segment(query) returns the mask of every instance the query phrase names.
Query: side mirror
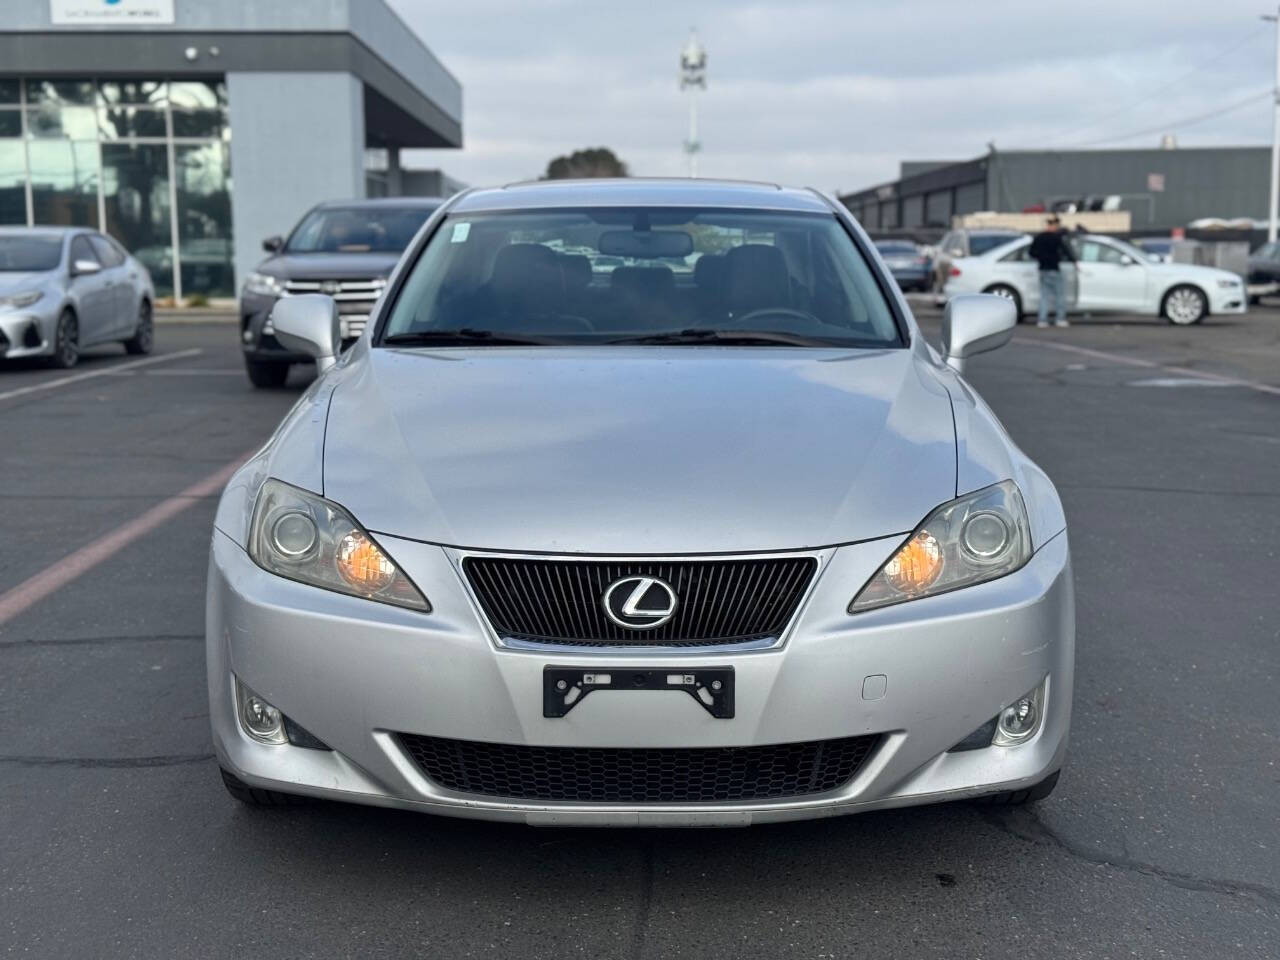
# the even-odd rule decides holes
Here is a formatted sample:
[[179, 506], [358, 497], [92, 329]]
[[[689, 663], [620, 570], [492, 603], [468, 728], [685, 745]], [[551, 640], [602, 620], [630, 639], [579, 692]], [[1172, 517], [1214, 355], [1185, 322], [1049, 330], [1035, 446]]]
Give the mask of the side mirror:
[[304, 294], [282, 298], [276, 302], [270, 317], [276, 339], [287, 349], [309, 355], [315, 359], [318, 372], [323, 372], [335, 363], [341, 345], [338, 307], [331, 297], [320, 294]]
[[1131, 266], [1136, 263], [1135, 259], [1131, 256], [1127, 254], [1122, 254], [1120, 262], [1122, 266]]
[[941, 352], [948, 365], [959, 372], [963, 372], [965, 360], [973, 356], [999, 348], [1010, 340], [1017, 323], [1017, 313], [1013, 300], [990, 294], [968, 294], [951, 297], [945, 309], [942, 327]]
[[284, 238], [278, 235], [274, 235], [264, 239], [262, 244], [264, 251], [271, 253], [277, 253], [284, 247]]
[[101, 271], [102, 267], [98, 261], [92, 260], [75, 260], [72, 266], [72, 275], [76, 276], [97, 274]]

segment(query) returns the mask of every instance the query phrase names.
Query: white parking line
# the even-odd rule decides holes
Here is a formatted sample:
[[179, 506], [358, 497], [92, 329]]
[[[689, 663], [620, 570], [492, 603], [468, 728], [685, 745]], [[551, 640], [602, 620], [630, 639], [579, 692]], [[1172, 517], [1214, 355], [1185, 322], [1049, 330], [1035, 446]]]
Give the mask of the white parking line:
[[1017, 337], [1014, 341], [1020, 345], [1027, 345], [1062, 351], [1109, 361], [1126, 365], [1162, 371], [1204, 380], [1212, 380], [1224, 385], [1237, 386], [1272, 395], [1280, 395], [1280, 387], [1256, 381], [1226, 376], [1209, 372], [1178, 366], [1167, 365], [1152, 361], [1068, 344]]
[[138, 360], [42, 382], [0, 393], [0, 401], [37, 392], [57, 388], [97, 377], [113, 374], [147, 365], [199, 355], [203, 352], [202, 348], [191, 348], [184, 350]]

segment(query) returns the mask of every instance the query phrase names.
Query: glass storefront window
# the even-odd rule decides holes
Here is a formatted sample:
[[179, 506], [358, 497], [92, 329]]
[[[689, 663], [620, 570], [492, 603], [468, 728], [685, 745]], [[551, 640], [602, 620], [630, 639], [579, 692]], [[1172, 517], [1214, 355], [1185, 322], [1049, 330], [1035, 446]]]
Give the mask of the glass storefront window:
[[47, 104], [27, 110], [28, 133], [32, 138], [98, 139], [97, 119], [94, 108], [79, 106], [60, 106], [56, 104]]
[[139, 138], [164, 139], [167, 135], [166, 129], [165, 112], [161, 110], [124, 105], [117, 105], [100, 108], [98, 112], [99, 126], [102, 138], [108, 140]]
[[225, 82], [219, 78], [174, 80], [153, 77], [67, 78], [1, 77], [0, 82], [0, 224], [53, 224], [97, 227], [113, 235], [149, 269], [158, 292], [165, 297], [180, 288], [183, 295], [234, 296], [230, 205], [230, 133]]
[[225, 139], [229, 133], [225, 110], [216, 109], [184, 110], [172, 109], [173, 132], [175, 137], [208, 138]]
[[150, 272], [157, 292], [164, 297], [173, 293], [173, 257], [167, 147], [163, 144], [138, 144], [104, 143], [102, 147], [103, 187], [107, 231], [121, 242]]
[[118, 105], [138, 105], [156, 107], [164, 107], [167, 102], [167, 84], [163, 81], [147, 79], [104, 80], [99, 83], [99, 102], [109, 106]]
[[225, 82], [218, 80], [208, 81], [170, 81], [169, 86], [169, 98], [172, 106], [182, 108], [213, 108], [226, 106], [227, 100]]
[[27, 221], [26, 200], [26, 170], [25, 143], [20, 140], [0, 140], [0, 225], [25, 225]]
[[175, 167], [182, 287], [184, 291], [199, 291], [212, 296], [235, 296], [232, 260], [229, 149], [224, 143], [211, 143], [197, 146], [175, 145]]
[[73, 225], [98, 226], [98, 146], [96, 142], [74, 142], [63, 140], [29, 142], [27, 150], [32, 195], [33, 223], [45, 225]]
[[26, 96], [28, 105], [47, 104], [60, 104], [92, 106], [94, 102], [94, 84], [89, 80], [72, 80], [28, 79], [26, 83]]

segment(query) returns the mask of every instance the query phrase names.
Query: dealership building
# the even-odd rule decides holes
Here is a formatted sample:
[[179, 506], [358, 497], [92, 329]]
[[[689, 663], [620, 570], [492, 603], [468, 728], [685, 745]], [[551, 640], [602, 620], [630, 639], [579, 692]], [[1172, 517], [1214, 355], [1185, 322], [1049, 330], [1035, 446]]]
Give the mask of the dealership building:
[[1235, 147], [1185, 148], [1168, 146], [1148, 149], [1035, 151], [993, 151], [972, 160], [957, 162], [903, 162], [899, 179], [840, 196], [842, 201], [869, 231], [909, 231], [950, 226], [952, 217], [981, 211], [1014, 212], [1079, 204], [1129, 211], [1132, 232], [1150, 234], [1165, 233], [1204, 218], [1265, 218], [1269, 209], [1270, 147]]
[[400, 168], [400, 149], [458, 147], [463, 142], [461, 85], [383, 0], [4, 0], [0, 24], [0, 224], [87, 224], [114, 235], [148, 266], [160, 295], [226, 297], [261, 258], [263, 237], [286, 232], [309, 206], [324, 200], [413, 192], [414, 184], [452, 185], [447, 178], [424, 179]]

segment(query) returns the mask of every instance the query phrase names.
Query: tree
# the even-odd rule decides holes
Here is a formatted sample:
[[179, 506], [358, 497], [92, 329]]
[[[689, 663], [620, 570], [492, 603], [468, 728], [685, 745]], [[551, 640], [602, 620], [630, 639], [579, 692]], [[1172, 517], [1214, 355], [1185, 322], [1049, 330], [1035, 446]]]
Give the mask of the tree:
[[550, 161], [542, 179], [552, 180], [557, 179], [585, 178], [624, 177], [629, 175], [627, 167], [610, 149], [602, 147], [577, 150], [567, 156], [559, 156]]

